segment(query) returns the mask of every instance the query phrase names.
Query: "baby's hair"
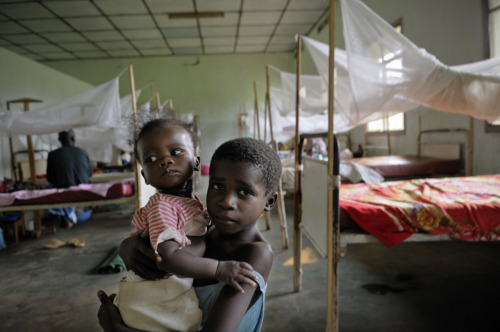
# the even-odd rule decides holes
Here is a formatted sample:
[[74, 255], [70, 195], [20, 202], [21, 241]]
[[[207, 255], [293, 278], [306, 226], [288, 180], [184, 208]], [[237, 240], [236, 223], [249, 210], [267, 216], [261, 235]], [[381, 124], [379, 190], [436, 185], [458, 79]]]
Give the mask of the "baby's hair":
[[259, 140], [251, 138], [236, 138], [228, 141], [219, 146], [214, 153], [211, 159], [211, 165], [218, 161], [227, 159], [236, 162], [247, 162], [258, 167], [261, 171], [263, 179], [266, 185], [266, 195], [276, 190], [278, 187], [281, 176], [282, 168], [280, 159], [277, 153], [267, 144]]
[[193, 152], [198, 155], [198, 141], [192, 129], [191, 124], [187, 122], [182, 120], [174, 111], [171, 110], [160, 116], [156, 111], [155, 113], [147, 112], [140, 112], [141, 116], [138, 119], [138, 128], [139, 130], [137, 135], [135, 138], [135, 132], [133, 133], [134, 139], [133, 138], [134, 153], [140, 162], [140, 160], [137, 149], [138, 142], [145, 134], [155, 129], [162, 127], [167, 128], [170, 126], [176, 125], [181, 127], [185, 129], [190, 136], [193, 146]]

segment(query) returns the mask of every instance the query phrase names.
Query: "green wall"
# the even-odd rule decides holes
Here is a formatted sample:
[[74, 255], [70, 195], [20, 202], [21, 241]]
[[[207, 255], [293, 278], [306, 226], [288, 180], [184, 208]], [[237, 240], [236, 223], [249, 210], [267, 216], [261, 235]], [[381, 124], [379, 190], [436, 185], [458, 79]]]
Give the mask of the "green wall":
[[[270, 54], [224, 55], [143, 58], [137, 58], [114, 60], [70, 61], [46, 62], [51, 67], [94, 85], [104, 82], [114, 77], [130, 64], [133, 65], [136, 89], [145, 87], [137, 104], [142, 105], [151, 95], [150, 84], [154, 83], [154, 89], [159, 92], [161, 103], [172, 98], [174, 108], [180, 113], [193, 113], [199, 115], [201, 131], [201, 151], [202, 163], [208, 163], [215, 148], [223, 142], [238, 136], [238, 115], [244, 108], [248, 111], [253, 109], [254, 101], [253, 81], [258, 82], [259, 110], [263, 110], [266, 76], [265, 66], [269, 64], [286, 71], [295, 71], [293, 53]], [[124, 73], [120, 79], [121, 96], [130, 93], [130, 82], [128, 73]], [[271, 74], [271, 85], [279, 85], [276, 75]]]

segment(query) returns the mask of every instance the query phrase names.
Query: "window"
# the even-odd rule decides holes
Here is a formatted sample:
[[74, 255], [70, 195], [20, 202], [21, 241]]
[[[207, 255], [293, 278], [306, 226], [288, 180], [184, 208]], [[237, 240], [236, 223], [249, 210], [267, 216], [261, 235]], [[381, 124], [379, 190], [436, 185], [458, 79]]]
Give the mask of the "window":
[[404, 123], [404, 113], [390, 113], [388, 117], [379, 120], [371, 121], [366, 124], [366, 133], [381, 133], [386, 132], [388, 127], [390, 132], [402, 132], [405, 130]]
[[[382, 119], [371, 121], [366, 124], [365, 129], [365, 133], [385, 133], [388, 129], [390, 133], [404, 132], [405, 128], [405, 118], [404, 113], [389, 113], [388, 116]], [[386, 53], [383, 58], [388, 67], [395, 69], [392, 75], [398, 75], [402, 66], [401, 60], [397, 58], [397, 56], [392, 53]], [[397, 22], [392, 25], [398, 32], [402, 33], [402, 21], [401, 19]]]
[[[500, 56], [500, 0], [488, 0], [488, 14], [489, 44], [490, 56], [491, 58]], [[491, 124], [487, 122], [485, 128], [487, 132], [496, 132], [500, 131], [500, 119]]]
[[495, 57], [500, 56], [500, 0], [488, 0], [488, 19], [489, 31], [490, 57]]

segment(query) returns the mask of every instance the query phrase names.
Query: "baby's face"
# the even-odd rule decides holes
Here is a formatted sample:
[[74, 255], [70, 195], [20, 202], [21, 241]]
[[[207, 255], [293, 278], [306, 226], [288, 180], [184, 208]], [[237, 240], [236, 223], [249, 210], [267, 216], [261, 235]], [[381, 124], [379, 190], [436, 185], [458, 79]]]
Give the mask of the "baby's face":
[[209, 185], [207, 193], [207, 206], [209, 214], [213, 223], [219, 232], [227, 234], [234, 234], [250, 228], [255, 225], [259, 217], [263, 210], [268, 210], [275, 204], [275, 196], [272, 194], [266, 194], [267, 189], [262, 174], [262, 170], [250, 163], [244, 162], [233, 162], [229, 160], [219, 160], [211, 165]]
[[183, 188], [192, 177], [194, 170], [199, 170], [199, 156], [195, 155], [192, 140], [190, 134], [182, 127], [177, 125], [173, 125], [168, 127], [159, 127], [144, 135], [137, 144], [137, 150], [143, 169], [142, 173], [146, 183], [151, 185], [160, 191], [167, 193], [173, 189]]

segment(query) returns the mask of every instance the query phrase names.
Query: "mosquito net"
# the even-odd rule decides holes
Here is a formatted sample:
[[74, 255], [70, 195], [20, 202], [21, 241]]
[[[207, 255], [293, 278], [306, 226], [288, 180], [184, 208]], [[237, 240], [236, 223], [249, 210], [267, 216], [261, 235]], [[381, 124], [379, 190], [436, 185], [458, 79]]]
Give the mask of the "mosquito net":
[[52, 106], [35, 109], [28, 112], [10, 111], [0, 113], [0, 135], [6, 136], [17, 135], [39, 135], [55, 133], [75, 128], [94, 126], [98, 125], [102, 127], [115, 128], [120, 122], [121, 114], [120, 109], [119, 82], [118, 77], [110, 81], [87, 91], [83, 93], [69, 98]]
[[[468, 115], [478, 119], [492, 122], [500, 120], [500, 57], [458, 66], [447, 66], [425, 50], [418, 47], [381, 18], [359, 0], [340, 0], [346, 50], [335, 49], [334, 94], [334, 131], [338, 133], [347, 131], [355, 126], [384, 117], [391, 112], [405, 112], [422, 105], [440, 111]], [[301, 37], [317, 68], [318, 76], [300, 75], [299, 102], [300, 114], [299, 133], [326, 131], [328, 127], [328, 120], [325, 112], [328, 106], [327, 90], [328, 80], [329, 45], [319, 42], [307, 37]], [[295, 101], [296, 75], [280, 71], [281, 88], [271, 88], [271, 108], [273, 119], [273, 130], [277, 133], [294, 134], [295, 118]], [[252, 118], [246, 121], [251, 126]]]
[[[492, 122], [500, 118], [500, 58], [491, 59], [474, 63], [457, 66], [448, 66], [442, 63], [434, 56], [423, 49], [418, 47], [381, 18], [359, 0], [340, 0], [343, 23], [343, 30], [346, 47], [345, 53], [349, 90], [348, 99], [341, 103], [340, 112], [346, 111], [351, 126], [366, 122], [372, 114], [411, 110], [420, 104], [441, 111], [469, 115], [475, 118]], [[327, 71], [323, 71], [328, 62], [328, 47], [323, 46], [319, 47], [317, 42], [304, 38], [306, 46], [313, 56], [318, 71], [327, 83]], [[343, 77], [341, 71], [336, 68], [337, 72], [336, 76], [339, 80]], [[342, 94], [335, 92], [342, 99]], [[335, 53], [337, 59], [337, 49]]]

